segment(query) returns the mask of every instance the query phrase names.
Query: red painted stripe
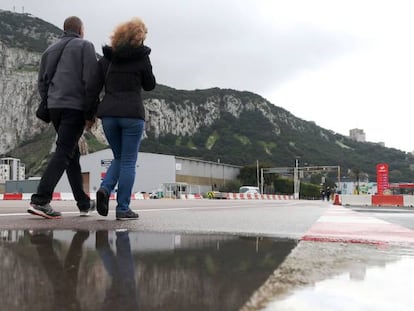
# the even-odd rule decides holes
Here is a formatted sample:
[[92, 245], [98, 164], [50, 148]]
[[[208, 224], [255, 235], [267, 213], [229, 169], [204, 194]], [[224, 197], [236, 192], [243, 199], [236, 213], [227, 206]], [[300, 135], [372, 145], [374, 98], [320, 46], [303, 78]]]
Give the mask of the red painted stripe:
[[312, 227], [307, 232], [301, 239], [307, 241], [335, 242], [354, 243], [375, 244], [379, 245], [386, 244], [407, 244], [414, 245], [414, 230], [413, 230], [372, 217], [360, 213], [354, 212], [345, 208], [336, 206], [328, 209]]
[[371, 241], [363, 239], [343, 239], [343, 240], [336, 238], [322, 237], [304, 236], [301, 240], [305, 241], [322, 242], [341, 242], [345, 243], [362, 244], [382, 245], [388, 245], [388, 243], [381, 241]]

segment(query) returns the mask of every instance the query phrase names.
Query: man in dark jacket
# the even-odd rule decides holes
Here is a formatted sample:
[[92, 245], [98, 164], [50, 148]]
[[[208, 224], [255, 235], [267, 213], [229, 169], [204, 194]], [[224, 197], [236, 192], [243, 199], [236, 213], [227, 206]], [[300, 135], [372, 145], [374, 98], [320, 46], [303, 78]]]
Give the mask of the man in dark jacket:
[[95, 202], [90, 199], [83, 189], [78, 142], [83, 132], [85, 127], [90, 128], [94, 121], [95, 105], [100, 89], [97, 82], [97, 75], [98, 64], [94, 47], [92, 43], [83, 39], [84, 33], [83, 22], [77, 17], [73, 16], [67, 18], [64, 23], [64, 34], [59, 41], [49, 46], [42, 55], [38, 77], [38, 89], [42, 99], [46, 99], [50, 113], [51, 121], [57, 133], [56, 149], [41, 179], [36, 193], [32, 195], [28, 212], [46, 218], [61, 218], [61, 213], [53, 210], [50, 204], [54, 190], [65, 170], [81, 215], [87, 215], [95, 209]]

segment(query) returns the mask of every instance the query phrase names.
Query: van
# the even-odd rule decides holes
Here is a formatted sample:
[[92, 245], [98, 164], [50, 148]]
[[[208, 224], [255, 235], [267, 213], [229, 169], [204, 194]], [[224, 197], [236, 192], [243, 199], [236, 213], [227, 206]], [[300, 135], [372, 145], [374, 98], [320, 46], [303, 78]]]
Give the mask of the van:
[[239, 193], [252, 194], [260, 194], [260, 191], [258, 187], [252, 186], [243, 186], [239, 188]]

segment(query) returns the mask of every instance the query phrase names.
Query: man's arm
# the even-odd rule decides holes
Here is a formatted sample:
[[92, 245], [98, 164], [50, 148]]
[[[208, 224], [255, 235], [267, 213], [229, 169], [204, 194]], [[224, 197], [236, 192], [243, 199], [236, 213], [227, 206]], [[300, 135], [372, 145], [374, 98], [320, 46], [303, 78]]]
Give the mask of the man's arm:
[[38, 77], [38, 91], [42, 99], [47, 99], [48, 85], [46, 70], [46, 57], [44, 53], [41, 58], [41, 61], [39, 66]]
[[98, 62], [93, 44], [89, 41], [85, 41], [83, 48], [83, 80], [85, 88], [86, 100], [85, 114], [86, 120], [94, 120], [95, 115], [99, 98], [99, 94], [103, 86], [103, 82], [101, 78], [100, 67], [98, 64]]
[[143, 72], [142, 81], [142, 88], [146, 91], [150, 91], [154, 89], [156, 85], [156, 82], [155, 77], [152, 70], [152, 65], [149, 56], [146, 56], [145, 63], [145, 68]]

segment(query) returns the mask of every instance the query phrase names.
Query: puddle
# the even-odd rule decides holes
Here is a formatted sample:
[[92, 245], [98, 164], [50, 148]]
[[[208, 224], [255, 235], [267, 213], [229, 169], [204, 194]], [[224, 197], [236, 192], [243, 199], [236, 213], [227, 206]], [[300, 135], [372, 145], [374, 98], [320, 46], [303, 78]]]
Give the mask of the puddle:
[[281, 264], [298, 243], [294, 240], [235, 236], [227, 235], [201, 235], [158, 233], [129, 232], [124, 230], [91, 232], [85, 231], [0, 231], [0, 301], [4, 310], [152, 310], [192, 310], [239, 310], [253, 294]]
[[314, 286], [295, 291], [291, 297], [279, 301], [275, 301], [263, 310], [270, 311], [276, 310], [279, 311], [297, 310], [310, 311], [325, 311], [340, 310], [346, 311], [353, 310], [366, 311], [413, 310], [414, 305], [412, 277], [411, 272], [414, 271], [414, 258], [403, 258], [397, 262], [391, 263], [383, 267], [379, 267], [369, 268], [356, 274], [348, 273], [340, 275], [328, 280], [317, 282]]
[[271, 311], [350, 311], [386, 311], [393, 310], [404, 311], [413, 310], [414, 303], [412, 273], [414, 269], [414, 249], [386, 246], [382, 246], [330, 243], [300, 242], [290, 255], [255, 293], [241, 310], [246, 311], [254, 310]]

